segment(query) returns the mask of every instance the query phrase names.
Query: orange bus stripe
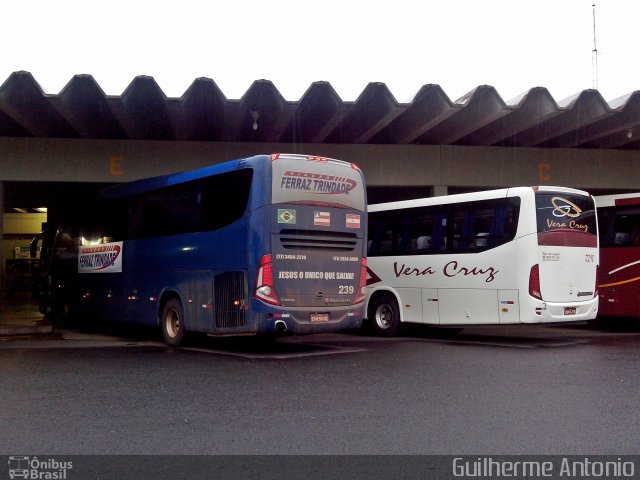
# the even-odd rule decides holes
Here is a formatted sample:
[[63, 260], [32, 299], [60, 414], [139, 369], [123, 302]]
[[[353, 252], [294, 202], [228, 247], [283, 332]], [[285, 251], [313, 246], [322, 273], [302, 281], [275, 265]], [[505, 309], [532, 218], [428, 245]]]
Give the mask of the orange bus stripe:
[[600, 288], [611, 287], [629, 283], [640, 280], [640, 276], [638, 277], [637, 277], [622, 281], [608, 284], [599, 285], [598, 288]]

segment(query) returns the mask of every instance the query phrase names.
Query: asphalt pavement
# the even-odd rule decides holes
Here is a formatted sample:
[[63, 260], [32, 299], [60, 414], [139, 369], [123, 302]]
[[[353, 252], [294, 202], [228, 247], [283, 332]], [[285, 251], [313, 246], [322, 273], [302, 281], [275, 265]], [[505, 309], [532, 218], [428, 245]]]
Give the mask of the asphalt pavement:
[[185, 348], [166, 348], [157, 331], [108, 326], [56, 329], [46, 334], [5, 336], [0, 339], [0, 455], [19, 452], [67, 455], [404, 455], [529, 455], [636, 454], [640, 444], [638, 399], [640, 395], [640, 333], [634, 328], [584, 325], [569, 327], [492, 327], [467, 329], [455, 336], [416, 328], [397, 338], [383, 339], [356, 333], [329, 334], [284, 338], [265, 345], [241, 339], [194, 338]]
[[0, 337], [19, 335], [31, 335], [46, 334], [52, 332], [53, 327], [49, 322], [45, 320], [43, 315], [39, 312], [37, 304], [33, 301], [29, 299], [17, 299], [3, 299], [0, 303]]

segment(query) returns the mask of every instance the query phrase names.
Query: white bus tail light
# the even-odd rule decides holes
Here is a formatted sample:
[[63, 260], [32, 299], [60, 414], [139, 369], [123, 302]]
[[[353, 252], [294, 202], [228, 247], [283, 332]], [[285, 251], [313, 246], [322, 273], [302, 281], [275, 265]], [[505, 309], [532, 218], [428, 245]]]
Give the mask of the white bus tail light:
[[529, 280], [529, 294], [536, 299], [543, 300], [541, 293], [540, 282], [539, 265], [537, 264], [531, 268]]
[[359, 281], [356, 295], [352, 303], [356, 304], [365, 301], [365, 290], [367, 279], [367, 263], [366, 258], [362, 258], [361, 265]]
[[259, 267], [256, 276], [255, 297], [267, 303], [274, 305], [280, 305], [280, 302], [274, 290], [273, 277], [273, 268], [271, 255], [264, 255], [260, 260]]

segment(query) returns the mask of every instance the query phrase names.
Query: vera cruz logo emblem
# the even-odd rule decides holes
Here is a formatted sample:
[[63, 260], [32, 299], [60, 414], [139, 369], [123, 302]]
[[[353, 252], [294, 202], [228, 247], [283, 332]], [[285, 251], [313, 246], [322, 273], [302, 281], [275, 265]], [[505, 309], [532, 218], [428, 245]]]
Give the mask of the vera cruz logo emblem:
[[552, 212], [555, 217], [560, 218], [567, 217], [572, 218], [576, 218], [581, 215], [582, 211], [579, 207], [572, 202], [562, 197], [555, 196], [551, 198], [551, 202], [554, 208], [553, 212]]
[[573, 231], [579, 230], [589, 234], [590, 226], [588, 221], [582, 223], [577, 219], [583, 214], [583, 210], [574, 203], [563, 197], [557, 196], [551, 197], [551, 206], [544, 210], [551, 210], [551, 215], [556, 218], [546, 217], [546, 231], [569, 229]]

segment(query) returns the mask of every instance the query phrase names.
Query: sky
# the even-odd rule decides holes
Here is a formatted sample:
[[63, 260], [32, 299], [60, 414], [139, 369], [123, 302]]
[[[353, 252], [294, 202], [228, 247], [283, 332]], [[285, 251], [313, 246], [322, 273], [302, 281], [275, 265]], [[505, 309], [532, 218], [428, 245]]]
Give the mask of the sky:
[[[481, 85], [492, 85], [506, 102], [535, 87], [546, 87], [557, 102], [595, 86], [608, 102], [640, 89], [640, 34], [636, 28], [640, 17], [640, 0], [541, 0], [528, 2], [517, 0], [443, 0], [437, 3], [426, 0], [361, 1], [325, 0], [316, 3], [298, 0], [238, 0], [125, 1], [33, 0], [4, 2], [0, 16], [0, 85], [15, 71], [29, 71], [47, 94], [58, 94], [75, 74], [91, 74], [107, 95], [120, 95], [138, 74], [152, 76], [168, 97], [181, 97], [197, 77], [212, 78], [228, 99], [240, 99], [256, 79], [271, 80], [286, 100], [298, 101], [314, 81], [328, 81], [343, 101], [355, 101], [370, 82], [384, 82], [398, 102], [410, 102], [424, 84], [439, 84], [452, 102]], [[595, 2], [597, 69], [593, 67], [594, 33], [593, 6]]]

